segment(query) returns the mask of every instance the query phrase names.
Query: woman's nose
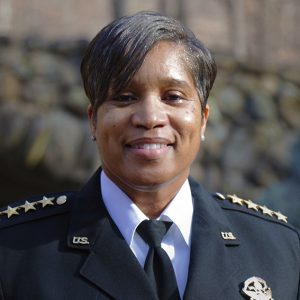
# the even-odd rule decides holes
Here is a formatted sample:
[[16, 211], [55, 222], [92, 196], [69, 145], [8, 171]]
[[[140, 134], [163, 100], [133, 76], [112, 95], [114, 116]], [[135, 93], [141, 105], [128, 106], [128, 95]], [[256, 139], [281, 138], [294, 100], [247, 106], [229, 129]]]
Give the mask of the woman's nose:
[[151, 129], [158, 127], [162, 127], [167, 124], [168, 116], [166, 109], [162, 101], [157, 97], [147, 97], [140, 100], [136, 105], [133, 112], [132, 117], [132, 124], [136, 127], [141, 127]]

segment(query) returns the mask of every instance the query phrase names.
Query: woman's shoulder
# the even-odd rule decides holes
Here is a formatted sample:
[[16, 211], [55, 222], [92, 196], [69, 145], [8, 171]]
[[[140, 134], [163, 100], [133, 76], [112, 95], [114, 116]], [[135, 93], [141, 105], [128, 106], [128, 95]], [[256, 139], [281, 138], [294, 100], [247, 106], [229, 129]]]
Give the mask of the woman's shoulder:
[[235, 194], [231, 194], [225, 195], [221, 193], [217, 192], [212, 193], [206, 192], [204, 188], [196, 181], [190, 177], [189, 182], [192, 190], [195, 194], [208, 196], [210, 199], [212, 195], [212, 197], [221, 207], [224, 211], [231, 212], [235, 212], [264, 219], [270, 221], [276, 222], [284, 225], [289, 226], [288, 217], [283, 214], [279, 212], [274, 211], [266, 206], [258, 204], [253, 201], [248, 199], [244, 199], [240, 197]]
[[[261, 230], [264, 227], [274, 230], [274, 234], [276, 234], [276, 230], [279, 231], [283, 231], [295, 233], [299, 239], [299, 230], [294, 226], [288, 222], [288, 217], [278, 211], [275, 211], [267, 207], [268, 206], [258, 204], [253, 201], [248, 199], [244, 199], [234, 194], [226, 195], [219, 193], [214, 193], [213, 197], [215, 200], [221, 207], [226, 214], [230, 215], [229, 219], [237, 220], [244, 223], [240, 225], [242, 226], [254, 224], [251, 226], [256, 228], [256, 224]], [[276, 229], [273, 225], [277, 226]], [[261, 225], [266, 224], [265, 226]]]
[[0, 208], [0, 230], [5, 228], [32, 221], [37, 220], [43, 219], [47, 217], [59, 215], [66, 213], [70, 210], [70, 205], [75, 195], [75, 192], [67, 192], [63, 193], [57, 193], [53, 194], [39, 195], [28, 198], [11, 203], [5, 207]]

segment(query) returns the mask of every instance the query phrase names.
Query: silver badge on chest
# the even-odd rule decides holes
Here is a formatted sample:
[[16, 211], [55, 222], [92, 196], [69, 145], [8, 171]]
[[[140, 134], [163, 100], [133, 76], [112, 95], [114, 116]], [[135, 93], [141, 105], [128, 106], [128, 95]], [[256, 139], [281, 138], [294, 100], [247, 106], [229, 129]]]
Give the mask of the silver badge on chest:
[[253, 300], [274, 300], [272, 297], [272, 292], [270, 288], [267, 284], [266, 281], [258, 277], [251, 277], [244, 282], [244, 286], [242, 290], [242, 293], [246, 296], [248, 296], [248, 299]]

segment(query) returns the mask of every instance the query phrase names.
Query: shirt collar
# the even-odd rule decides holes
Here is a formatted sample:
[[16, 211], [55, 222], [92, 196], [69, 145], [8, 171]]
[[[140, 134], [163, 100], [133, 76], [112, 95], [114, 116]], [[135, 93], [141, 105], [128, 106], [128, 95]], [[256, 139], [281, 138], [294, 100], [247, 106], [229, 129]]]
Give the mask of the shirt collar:
[[186, 180], [174, 198], [162, 213], [159, 219], [164, 220], [168, 219], [174, 223], [178, 228], [184, 239], [187, 245], [190, 246], [190, 241], [192, 221], [193, 211], [193, 204], [190, 186], [188, 180]]
[[[148, 218], [131, 200], [118, 186], [109, 179], [103, 170], [100, 175], [101, 189], [103, 201], [111, 217], [115, 223], [128, 244], [131, 245], [136, 228], [142, 221], [148, 219]], [[178, 193], [162, 213], [158, 219], [161, 220], [171, 221], [176, 225], [188, 246], [190, 246], [191, 226], [192, 222], [193, 208], [192, 198], [190, 186], [188, 180], [186, 180]]]

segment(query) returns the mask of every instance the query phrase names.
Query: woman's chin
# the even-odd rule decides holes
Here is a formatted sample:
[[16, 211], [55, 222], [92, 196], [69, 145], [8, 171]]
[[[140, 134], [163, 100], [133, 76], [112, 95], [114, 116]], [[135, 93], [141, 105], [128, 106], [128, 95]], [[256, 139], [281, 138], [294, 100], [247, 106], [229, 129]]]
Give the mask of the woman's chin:
[[131, 178], [131, 180], [127, 180], [130, 178], [123, 179], [119, 178], [122, 182], [122, 184], [125, 188], [141, 192], [156, 192], [168, 187], [173, 184], [177, 181], [181, 181], [178, 175], [174, 177], [170, 176], [163, 177], [159, 176], [157, 176], [145, 177], [141, 176], [137, 178]]

